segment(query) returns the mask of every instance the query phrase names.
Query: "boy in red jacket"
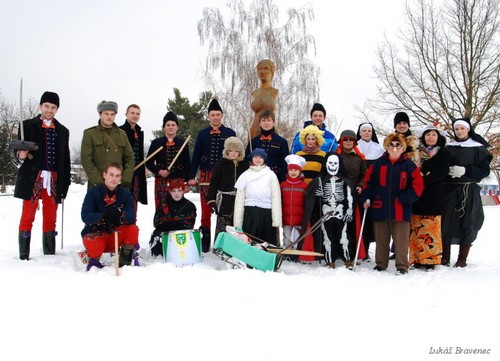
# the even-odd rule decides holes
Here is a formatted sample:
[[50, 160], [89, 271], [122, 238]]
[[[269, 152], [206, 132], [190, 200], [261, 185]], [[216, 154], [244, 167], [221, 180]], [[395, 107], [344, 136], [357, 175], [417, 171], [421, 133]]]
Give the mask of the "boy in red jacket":
[[286, 247], [296, 239], [300, 233], [300, 228], [304, 213], [305, 201], [304, 203], [305, 193], [308, 185], [304, 180], [302, 173], [302, 167], [305, 165], [306, 161], [303, 157], [293, 154], [289, 154], [285, 159], [287, 166], [287, 173], [286, 180], [280, 184], [282, 199], [283, 231], [283, 247]]

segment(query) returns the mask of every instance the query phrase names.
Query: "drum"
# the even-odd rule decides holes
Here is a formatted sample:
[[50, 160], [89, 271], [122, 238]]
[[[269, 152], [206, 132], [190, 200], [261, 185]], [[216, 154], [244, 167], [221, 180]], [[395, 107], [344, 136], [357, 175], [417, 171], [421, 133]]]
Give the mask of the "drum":
[[165, 261], [173, 264], [178, 267], [182, 267], [186, 265], [190, 265], [202, 262], [202, 256], [200, 232], [197, 230], [179, 230], [170, 232], [162, 235], [163, 252]]

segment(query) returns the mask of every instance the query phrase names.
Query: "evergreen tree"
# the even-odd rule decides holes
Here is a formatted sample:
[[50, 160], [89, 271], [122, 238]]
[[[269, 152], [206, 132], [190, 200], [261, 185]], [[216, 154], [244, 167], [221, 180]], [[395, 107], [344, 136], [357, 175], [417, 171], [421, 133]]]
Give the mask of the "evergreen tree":
[[[210, 101], [212, 98], [212, 92], [205, 92], [201, 93], [198, 102], [191, 104], [188, 98], [182, 96], [180, 90], [177, 88], [173, 88], [174, 98], [167, 101], [167, 109], [175, 113], [179, 119], [179, 129], [177, 135], [182, 138], [186, 139], [188, 135], [191, 135], [191, 139], [189, 143], [190, 152], [192, 153], [198, 131], [203, 128], [207, 127], [209, 123], [206, 110]], [[161, 129], [153, 132], [155, 138], [164, 136], [164, 131]]]

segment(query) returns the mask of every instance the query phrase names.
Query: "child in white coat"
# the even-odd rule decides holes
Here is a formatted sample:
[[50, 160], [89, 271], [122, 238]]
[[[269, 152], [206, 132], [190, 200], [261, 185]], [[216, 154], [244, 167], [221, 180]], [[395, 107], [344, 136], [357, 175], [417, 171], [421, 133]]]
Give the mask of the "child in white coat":
[[236, 194], [234, 214], [234, 227], [241, 227], [243, 231], [255, 239], [262, 240], [274, 245], [279, 246], [278, 236], [277, 238], [278, 229], [282, 224], [282, 214], [280, 185], [276, 174], [265, 164], [267, 157], [266, 152], [262, 149], [256, 147], [250, 155], [251, 163], [250, 168], [239, 177], [235, 185], [237, 191]]

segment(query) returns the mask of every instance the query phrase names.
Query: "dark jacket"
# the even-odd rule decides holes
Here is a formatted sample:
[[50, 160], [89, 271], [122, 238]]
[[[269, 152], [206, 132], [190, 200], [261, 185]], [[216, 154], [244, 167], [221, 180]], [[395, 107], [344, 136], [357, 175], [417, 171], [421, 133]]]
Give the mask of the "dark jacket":
[[156, 210], [154, 217], [154, 226], [158, 231], [167, 232], [188, 229], [193, 229], [196, 218], [196, 205], [184, 197], [180, 201], [175, 201], [172, 197], [168, 196], [160, 201], [160, 205]]
[[[285, 158], [289, 153], [287, 140], [274, 132], [272, 132], [270, 141], [260, 139], [266, 135], [260, 134], [251, 140], [252, 149], [261, 148], [266, 152], [267, 156], [266, 165], [274, 171], [277, 176], [279, 181], [282, 182], [286, 179], [287, 169], [287, 165]], [[245, 152], [247, 159], [251, 152], [248, 144]]]
[[453, 178], [447, 175], [446, 184], [462, 184], [468, 182], [478, 183], [489, 175], [490, 171], [490, 163], [492, 159], [492, 155], [484, 146], [470, 147], [464, 147], [449, 145], [446, 148], [450, 154], [450, 166], [461, 166], [465, 167], [465, 174], [459, 178]]
[[428, 159], [421, 158], [422, 160], [422, 165], [420, 169], [424, 183], [424, 189], [418, 201], [414, 204], [412, 213], [418, 215], [442, 215], [444, 206], [444, 181], [448, 174], [450, 158], [448, 150], [445, 148], [441, 148], [434, 156]]
[[354, 151], [347, 153], [342, 150], [339, 155], [344, 165], [347, 174], [353, 184], [355, 188], [358, 187], [363, 187], [364, 177], [366, 173], [367, 169], [366, 161], [363, 159]]
[[191, 162], [191, 169], [189, 173], [189, 179], [194, 179], [198, 170], [212, 170], [218, 160], [222, 158], [222, 152], [224, 148], [224, 143], [227, 138], [233, 136], [237, 136], [233, 129], [221, 125], [219, 129], [221, 134], [210, 134], [213, 128], [210, 126], [199, 131], [196, 140]]
[[[101, 220], [106, 204], [104, 200], [107, 192], [107, 189], [103, 183], [90, 189], [87, 193], [83, 202], [81, 212], [81, 218], [85, 225], [85, 226], [81, 233], [82, 237], [86, 234], [107, 230], [107, 226]], [[135, 202], [132, 193], [122, 186], [118, 186], [115, 191], [116, 200], [112, 206], [122, 208], [123, 212], [122, 219], [123, 224], [135, 224], [136, 217], [135, 206]]]
[[[241, 174], [249, 168], [248, 162], [244, 160], [237, 161], [233, 161], [227, 158], [223, 157], [216, 164], [213, 169], [210, 184], [208, 188], [207, 199], [207, 204], [215, 203], [218, 191], [227, 192], [231, 192], [235, 191], [234, 184], [235, 186], [236, 181]], [[222, 198], [218, 212], [220, 215], [227, 216], [233, 216], [234, 208], [235, 195], [226, 194], [222, 194]]]
[[[146, 162], [147, 167], [157, 178], [160, 170], [166, 170], [170, 165], [185, 141], [179, 137], [174, 137], [174, 145], [166, 147], [167, 139], [165, 136], [153, 140], [148, 151], [148, 156], [163, 145], [163, 148], [153, 157]], [[177, 159], [172, 167], [168, 178], [173, 179], [182, 179], [187, 182], [190, 166], [189, 147], [187, 143], [182, 152]]]
[[[17, 176], [14, 196], [26, 200], [30, 200], [33, 194], [34, 185], [40, 170], [40, 165], [41, 153], [45, 151], [44, 131], [41, 125], [40, 114], [34, 118], [23, 121], [24, 137], [25, 140], [37, 143], [39, 149], [35, 151], [30, 151], [32, 159], [26, 158], [19, 169]], [[56, 199], [59, 204], [62, 199], [66, 198], [71, 181], [71, 169], [69, 145], [69, 130], [58, 121], [54, 119], [55, 128], [57, 133], [57, 142], [56, 146], [57, 156], [57, 184]], [[17, 136], [20, 138], [20, 131]]]
[[406, 154], [402, 154], [396, 162], [392, 163], [386, 152], [382, 157], [375, 161], [369, 168], [366, 174], [364, 188], [360, 198], [363, 203], [369, 198], [371, 202], [372, 216], [372, 221], [410, 221], [412, 212], [412, 205], [417, 201], [423, 190], [423, 180], [419, 170], [413, 161], [409, 160]]
[[[144, 133], [139, 125], [135, 124], [135, 130], [131, 128], [129, 122], [126, 120], [124, 124], [118, 128], [122, 129], [126, 133], [130, 144], [134, 153], [135, 164], [134, 167], [138, 164], [144, 160]], [[138, 191], [138, 202], [139, 202], [145, 205], [147, 204], [147, 184], [145, 172], [145, 165], [140, 166], [134, 173], [133, 177], [135, 178], [137, 176], [139, 180]], [[137, 140], [135, 137], [137, 133]]]

